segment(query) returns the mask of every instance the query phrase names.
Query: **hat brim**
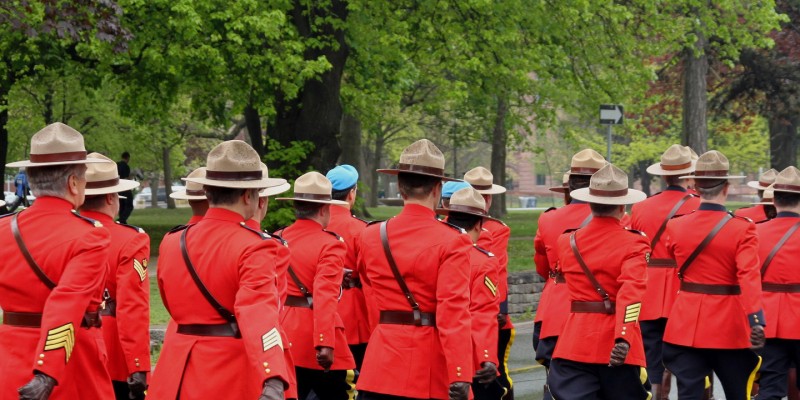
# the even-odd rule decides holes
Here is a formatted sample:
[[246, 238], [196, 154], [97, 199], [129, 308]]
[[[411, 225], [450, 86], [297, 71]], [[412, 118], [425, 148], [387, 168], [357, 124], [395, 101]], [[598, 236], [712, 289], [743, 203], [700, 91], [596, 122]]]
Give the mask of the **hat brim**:
[[772, 187], [774, 192], [792, 193], [796, 193], [800, 194], [800, 190], [794, 190], [780, 189]]
[[282, 185], [287, 183], [286, 179], [278, 178], [264, 178], [257, 180], [233, 181], [227, 181], [215, 180], [204, 178], [191, 178], [188, 177], [184, 178], [180, 178], [184, 181], [200, 184], [208, 186], [239, 189], [263, 189]]
[[477, 192], [481, 194], [485, 194], [489, 195], [500, 194], [504, 193], [508, 190], [504, 187], [499, 185], [493, 184], [492, 183], [492, 188], [483, 190], [476, 189]]
[[285, 198], [276, 198], [276, 200], [283, 201], [296, 201], [314, 203], [322, 204], [339, 205], [343, 206], [350, 204], [345, 201], [335, 200], [317, 200], [291, 197], [289, 198], [283, 197]]
[[436, 208], [435, 210], [436, 214], [443, 215], [450, 215], [451, 212], [455, 213], [466, 214], [481, 217], [485, 220], [491, 220], [500, 221], [499, 219], [483, 214], [462, 211], [453, 211], [449, 209], [445, 208]]
[[678, 179], [684, 179], [707, 180], [729, 180], [742, 179], [747, 177], [745, 176], [729, 176], [731, 175], [725, 176], [703, 176], [689, 175], [687, 176], [682, 176]]
[[207, 196], [190, 195], [186, 194], [186, 190], [182, 190], [180, 191], [172, 192], [169, 197], [173, 199], [180, 200], [207, 200]]
[[692, 160], [690, 167], [678, 170], [665, 170], [661, 165], [661, 163], [657, 163], [650, 166], [646, 169], [646, 172], [651, 175], [666, 176], [670, 176], [690, 174], [695, 172], [696, 164], [696, 160]]
[[432, 177], [439, 178], [444, 181], [459, 182], [464, 181], [461, 179], [453, 178], [440, 175], [424, 173], [423, 172], [411, 171], [395, 169], [377, 169], [376, 172], [391, 175], [398, 175], [399, 173], [403, 173], [419, 175], [428, 176]]
[[109, 161], [105, 159], [93, 158], [87, 158], [83, 160], [64, 161], [40, 163], [32, 162], [29, 160], [19, 161], [6, 164], [6, 167], [13, 168], [36, 167], [56, 166], [61, 165], [75, 165], [79, 164], [102, 163], [113, 163], [113, 161]]
[[749, 187], [758, 190], [764, 190], [768, 188], [766, 187], [764, 187], [759, 184], [759, 181], [749, 181], [745, 184]]
[[118, 184], [113, 186], [106, 187], [100, 188], [89, 188], [85, 189], [85, 195], [90, 196], [101, 195], [121, 192], [131, 190], [140, 186], [140, 183], [136, 181], [124, 179], [120, 179]]
[[773, 206], [775, 205], [774, 202], [762, 202], [764, 201], [760, 202], [750, 203], [752, 205], [768, 205]]
[[576, 200], [599, 204], [616, 205], [623, 205], [634, 204], [644, 200], [648, 197], [644, 192], [634, 189], [628, 189], [628, 193], [623, 196], [613, 197], [609, 197], [592, 195], [589, 188], [582, 188], [570, 192], [571, 197]]
[[560, 186], [556, 187], [552, 187], [548, 188], [549, 191], [559, 193], [565, 193], [568, 191], [568, 187]]
[[268, 197], [280, 194], [285, 192], [291, 189], [291, 184], [287, 183], [278, 186], [272, 187], [267, 188], [259, 192], [259, 197]]

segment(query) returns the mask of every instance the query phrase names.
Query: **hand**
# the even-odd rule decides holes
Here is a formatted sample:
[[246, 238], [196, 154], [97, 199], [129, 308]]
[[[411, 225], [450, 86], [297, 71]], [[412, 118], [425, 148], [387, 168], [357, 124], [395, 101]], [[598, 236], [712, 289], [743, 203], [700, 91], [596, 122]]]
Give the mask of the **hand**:
[[507, 323], [508, 315], [506, 314], [500, 313], [497, 315], [498, 327], [502, 329]]
[[497, 378], [497, 367], [494, 363], [490, 362], [484, 362], [480, 370], [476, 371], [475, 375], [473, 379], [477, 380], [480, 384], [486, 384], [490, 383]]
[[626, 342], [622, 341], [615, 344], [614, 348], [612, 350], [610, 358], [609, 366], [614, 367], [623, 365], [629, 351], [630, 345]]
[[752, 349], [759, 349], [765, 346], [765, 335], [763, 326], [759, 325], [756, 325], [751, 328], [750, 340]]
[[344, 269], [342, 287], [345, 288], [354, 288], [356, 285], [353, 276], [353, 270], [349, 269]]
[[35, 373], [32, 380], [22, 387], [18, 389], [19, 397], [20, 400], [47, 400], [57, 382], [51, 377], [42, 373]]
[[450, 384], [449, 391], [449, 400], [468, 400], [470, 389], [470, 383], [466, 382], [455, 382]]
[[143, 399], [145, 392], [148, 388], [147, 381], [147, 377], [145, 372], [135, 372], [127, 378], [127, 382], [129, 387], [130, 394], [129, 395], [130, 399]]
[[329, 371], [334, 361], [333, 349], [329, 347], [318, 347], [317, 349], [316, 358], [318, 363], [326, 372]]
[[266, 381], [263, 388], [262, 392], [258, 400], [284, 400], [284, 387], [283, 382], [276, 378], [271, 378]]

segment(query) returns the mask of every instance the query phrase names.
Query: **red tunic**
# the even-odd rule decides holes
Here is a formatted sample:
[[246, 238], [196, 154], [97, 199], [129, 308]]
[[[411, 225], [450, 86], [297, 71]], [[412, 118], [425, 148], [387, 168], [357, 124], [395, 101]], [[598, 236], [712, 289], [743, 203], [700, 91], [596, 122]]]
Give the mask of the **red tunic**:
[[[341, 318], [344, 323], [347, 343], [353, 345], [367, 343], [369, 339], [370, 329], [366, 302], [362, 288], [345, 288], [339, 302], [338, 311]], [[347, 252], [344, 267], [353, 271], [353, 277], [358, 277], [357, 254], [358, 238], [366, 226], [366, 222], [360, 220], [351, 214], [349, 208], [338, 206], [332, 206], [330, 221], [326, 230], [337, 233], [344, 239], [347, 246]]]
[[[347, 249], [343, 239], [334, 233], [325, 231], [319, 223], [311, 220], [300, 219], [282, 231], [281, 236], [287, 241], [291, 256], [291, 266], [302, 284], [311, 292], [313, 299], [313, 308], [285, 307], [281, 314], [281, 323], [285, 329], [291, 344], [294, 362], [297, 367], [320, 370], [324, 369], [316, 362], [316, 348], [321, 347], [329, 347], [334, 349], [334, 361], [331, 370], [349, 370], [355, 368], [355, 363], [347, 343], [344, 331], [344, 326], [337, 310], [343, 275], [343, 267]], [[288, 295], [302, 297], [301, 291], [291, 278], [287, 278], [288, 284]]]
[[534, 257], [537, 272], [546, 280], [540, 299], [535, 318], [535, 322], [542, 322], [540, 337], [542, 339], [559, 335], [569, 314], [569, 292], [566, 285], [562, 283], [557, 283], [550, 276], [558, 269], [558, 260], [557, 241], [559, 236], [568, 230], [578, 228], [591, 214], [588, 203], [573, 200], [569, 205], [541, 214], [538, 224], [538, 228], [534, 241], [535, 252]]
[[[586, 226], [576, 232], [577, 247], [587, 266], [616, 305], [615, 314], [571, 312], [560, 336], [553, 355], [553, 359], [560, 358], [585, 363], [608, 364], [613, 347], [618, 340], [624, 340], [631, 345], [624, 364], [646, 366], [645, 357], [638, 317], [646, 285], [646, 258], [650, 248], [646, 237], [638, 232], [626, 230], [616, 218], [596, 217]], [[558, 237], [558, 253], [562, 271], [565, 275], [571, 301], [600, 302], [602, 298], [577, 262], [570, 245], [571, 232]]]
[[[800, 339], [800, 293], [783, 293], [763, 291], [762, 296], [764, 311], [770, 322], [765, 328], [765, 333], [767, 338], [791, 339], [796, 340]], [[800, 271], [797, 267], [797, 256], [800, 252], [800, 232], [796, 231], [784, 244], [773, 259], [762, 279], [763, 282], [800, 285]], [[776, 244], [791, 227], [800, 221], [800, 215], [788, 212], [780, 212], [775, 219], [756, 225], [759, 242], [759, 258], [762, 264]]]
[[497, 316], [499, 312], [500, 294], [498, 279], [497, 257], [491, 252], [476, 245], [470, 253], [470, 274], [471, 278], [470, 291], [470, 312], [472, 320], [472, 342], [475, 355], [474, 360], [474, 366], [476, 370], [482, 368], [482, 362], [491, 362], [499, 366], [497, 354], [498, 338], [498, 327]]
[[[437, 220], [433, 210], [416, 204], [410, 204], [405, 206], [399, 215], [389, 220], [388, 235], [392, 253], [399, 270], [423, 312], [436, 312], [436, 327], [379, 324], [371, 336], [357, 386], [359, 390], [399, 396], [430, 399], [447, 399], [449, 386], [452, 382], [472, 382], [473, 368], [469, 306], [470, 299], [469, 252], [473, 246], [469, 236]], [[380, 310], [411, 311], [410, 306], [393, 275], [383, 250], [379, 233], [380, 224], [367, 226], [361, 237], [359, 264], [362, 276], [372, 288], [375, 303]]]
[[766, 213], [765, 206], [763, 205], [757, 205], [738, 209], [733, 213], [737, 216], [749, 218], [751, 220], [755, 223], [762, 222], [768, 220]]
[[[734, 218], [723, 227], [719, 233], [700, 254], [684, 274], [684, 281], [703, 284], [732, 285], [738, 284], [741, 288], [741, 295], [716, 295], [679, 291], [670, 314], [664, 337], [664, 342], [697, 348], [738, 349], [750, 348], [750, 328], [748, 324], [765, 323], [762, 313], [758, 247], [755, 224], [742, 218]], [[724, 206], [702, 202], [696, 212], [672, 220], [668, 223], [665, 240], [668, 253], [681, 265], [726, 213]]]
[[109, 249], [109, 274], [105, 283], [110, 298], [116, 302], [116, 316], [104, 316], [102, 329], [108, 354], [108, 369], [112, 380], [124, 381], [134, 372], [150, 372], [150, 320], [148, 262], [150, 254], [150, 237], [140, 228], [117, 223], [109, 216], [99, 212], [85, 211], [81, 215], [100, 221], [109, 232], [111, 237]]
[[[650, 267], [647, 271], [647, 288], [642, 303], [642, 311], [640, 317], [642, 321], [653, 320], [667, 317], [670, 311], [679, 287], [676, 267]], [[670, 186], [664, 191], [653, 196], [642, 202], [633, 205], [631, 215], [631, 227], [646, 234], [651, 244], [667, 216], [679, 201], [689, 194], [682, 188], [678, 186]], [[665, 245], [664, 233], [651, 251], [651, 260], [671, 260]], [[699, 197], [691, 197], [683, 204], [675, 215], [680, 216], [696, 210], [700, 202]]]
[[[261, 392], [264, 380], [277, 378], [288, 384], [288, 372], [284, 357], [285, 342], [281, 338], [278, 322], [279, 300], [277, 291], [275, 261], [270, 255], [278, 244], [267, 236], [247, 228], [242, 215], [223, 209], [211, 207], [203, 219], [188, 228], [187, 239], [188, 252], [200, 278], [215, 298], [226, 308], [235, 314], [242, 338], [187, 335], [176, 333], [167, 337], [153, 377], [148, 397], [153, 399], [198, 398], [257, 398]], [[166, 235], [161, 244], [157, 276], [162, 298], [176, 324], [222, 324], [226, 322], [202, 295], [189, 274], [180, 249], [180, 239], [183, 229]]]
[[0, 249], [0, 307], [6, 312], [43, 313], [41, 329], [0, 324], [0, 400], [19, 399], [18, 389], [32, 379], [34, 370], [40, 371], [54, 378], [58, 383], [49, 399], [110, 399], [114, 396], [110, 378], [105, 366], [107, 357], [101, 329], [80, 327], [85, 312], [96, 312], [100, 304], [108, 268], [109, 230], [96, 227], [91, 220], [73, 214], [71, 204], [65, 200], [53, 197], [39, 197], [31, 207], [19, 214], [18, 223], [22, 237], [33, 258], [44, 272], [57, 286], [50, 291], [34, 273], [15, 244], [10, 225], [13, 217], [9, 215], [0, 219], [0, 239], [4, 245]]
[[[491, 235], [491, 245], [488, 247], [481, 245], [484, 249], [491, 251], [497, 259], [498, 269], [497, 275], [499, 280], [498, 289], [498, 298], [501, 304], [501, 312], [507, 313], [508, 291], [508, 244], [510, 236], [510, 228], [505, 224], [499, 221], [493, 220], [486, 220], [483, 225], [483, 229], [487, 230]], [[510, 318], [507, 318], [507, 322], [502, 329], [511, 329], [514, 327]]]

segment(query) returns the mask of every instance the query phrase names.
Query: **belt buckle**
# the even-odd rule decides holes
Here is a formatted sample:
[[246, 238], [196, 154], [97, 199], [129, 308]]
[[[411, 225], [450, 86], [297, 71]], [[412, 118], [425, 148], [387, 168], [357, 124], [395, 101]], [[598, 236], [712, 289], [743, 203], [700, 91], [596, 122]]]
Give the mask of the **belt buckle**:
[[416, 326], [422, 326], [422, 318], [419, 308], [415, 308], [413, 311], [414, 323]]

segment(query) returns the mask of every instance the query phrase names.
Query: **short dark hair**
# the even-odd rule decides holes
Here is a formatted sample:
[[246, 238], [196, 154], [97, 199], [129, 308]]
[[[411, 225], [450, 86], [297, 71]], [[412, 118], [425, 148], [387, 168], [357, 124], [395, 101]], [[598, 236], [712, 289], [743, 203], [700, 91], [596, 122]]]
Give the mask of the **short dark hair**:
[[129, 159], [130, 157], [130, 153], [128, 151], [124, 151], [121, 156], [121, 158], [125, 159]]
[[97, 210], [103, 207], [105, 203], [106, 197], [106, 193], [101, 195], [96, 195], [86, 196], [83, 204], [78, 208], [86, 210]]
[[569, 190], [570, 192], [575, 190], [589, 187], [591, 176], [589, 175], [582, 175], [570, 174], [568, 181]]
[[332, 199], [336, 200], [345, 201], [350, 192], [355, 188], [355, 185], [349, 188], [341, 190], [333, 190], [331, 195]]
[[423, 198], [429, 195], [437, 185], [441, 183], [441, 178], [411, 173], [404, 173], [402, 172], [398, 174], [398, 189], [402, 196], [406, 198], [419, 199]]
[[686, 182], [686, 180], [685, 179], [681, 179], [681, 177], [686, 175], [665, 175], [664, 178], [668, 186], [680, 186], [681, 184]]
[[447, 221], [451, 224], [462, 228], [468, 231], [474, 228], [478, 224], [482, 221], [482, 217], [470, 214], [458, 212], [450, 212]]
[[294, 201], [295, 217], [298, 219], [309, 219], [317, 215], [322, 208], [328, 204], [310, 202], [304, 201]]
[[724, 188], [728, 186], [728, 181], [725, 179], [700, 179], [702, 180], [697, 180], [695, 186], [697, 191], [701, 198], [706, 200], [711, 199], [717, 196], [721, 193]]
[[620, 205], [614, 205], [594, 203], [589, 203], [592, 214], [595, 216], [601, 217], [606, 216], [610, 216], [615, 213], [619, 206]]
[[206, 197], [211, 205], [232, 205], [237, 203], [239, 198], [247, 191], [247, 189], [229, 188], [210, 186], [204, 186], [206, 193]]
[[784, 208], [788, 208], [797, 207], [800, 203], [800, 193], [794, 193], [778, 191], [774, 191], [774, 204], [778, 207]]

